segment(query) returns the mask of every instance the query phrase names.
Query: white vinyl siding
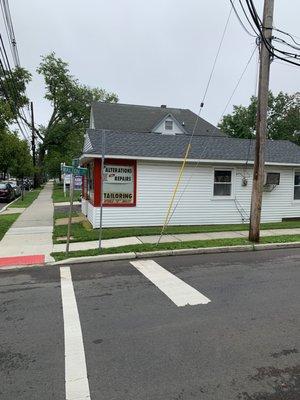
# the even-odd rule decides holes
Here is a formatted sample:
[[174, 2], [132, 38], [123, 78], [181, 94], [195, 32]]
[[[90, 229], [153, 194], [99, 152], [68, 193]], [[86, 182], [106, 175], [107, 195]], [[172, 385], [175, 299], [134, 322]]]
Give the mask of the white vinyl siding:
[[[189, 184], [171, 220], [170, 225], [183, 225], [220, 224], [241, 223], [242, 219], [236, 205], [237, 201], [249, 216], [250, 212], [250, 202], [252, 186], [252, 168], [245, 170], [241, 167], [223, 166], [219, 169], [229, 169], [234, 171], [232, 175], [234, 196], [230, 198], [226, 196], [215, 201], [212, 195], [212, 188], [214, 180], [214, 170], [220, 168], [215, 165], [207, 166], [197, 166], [189, 164], [185, 170], [181, 184], [175, 200], [175, 205], [189, 179]], [[137, 207], [104, 207], [103, 214], [103, 223], [105, 227], [146, 226], [162, 225], [166, 215], [167, 210], [178, 175], [181, 163], [138, 161], [137, 166]], [[263, 192], [262, 222], [280, 221], [285, 217], [300, 217], [300, 202], [294, 201], [294, 170], [289, 167], [272, 167], [271, 172], [281, 172], [280, 184], [271, 192]], [[94, 227], [99, 227], [100, 208], [95, 208], [89, 204], [88, 217]], [[249, 181], [247, 186], [242, 185], [243, 176]]]

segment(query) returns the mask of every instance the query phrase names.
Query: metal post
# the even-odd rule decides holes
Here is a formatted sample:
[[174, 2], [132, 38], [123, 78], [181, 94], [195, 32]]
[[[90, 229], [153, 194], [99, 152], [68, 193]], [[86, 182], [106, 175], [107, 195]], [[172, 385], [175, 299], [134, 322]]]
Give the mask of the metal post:
[[105, 151], [105, 144], [106, 146], [105, 138], [106, 140], [105, 132], [103, 132], [102, 137], [102, 149], [101, 168], [101, 191], [100, 216], [100, 220], [99, 239], [99, 250], [101, 250], [102, 246], [102, 234], [103, 214], [103, 207], [104, 195], [103, 191], [104, 185], [103, 186], [104, 176], [104, 171]]
[[34, 117], [33, 102], [31, 102], [31, 120], [32, 136], [31, 140], [32, 152], [32, 156], [34, 171], [33, 187], [36, 188], [37, 188], [38, 184], [37, 183], [36, 161], [36, 151], [35, 136]]
[[22, 173], [21, 183], [22, 181], [21, 185], [22, 189], [21, 194], [21, 199], [23, 202], [24, 198], [24, 178]]
[[[66, 179], [66, 174], [64, 171], [63, 176], [63, 185], [64, 197], [66, 197], [66, 182], [65, 177]], [[63, 166], [65, 166], [65, 163], [63, 163]]]
[[72, 214], [73, 201], [74, 185], [74, 180], [73, 173], [71, 174], [70, 183], [70, 206], [69, 210], [68, 229], [67, 234], [66, 251], [66, 255], [68, 255], [69, 251], [70, 238], [71, 232]]
[[[265, 165], [265, 149], [267, 133], [267, 121], [268, 99], [270, 69], [271, 55], [262, 37], [261, 39], [260, 66], [259, 80], [258, 103], [256, 126], [256, 142], [254, 163], [253, 176], [250, 219], [249, 240], [253, 242], [259, 242], [260, 238], [260, 227], [263, 189]], [[266, 41], [271, 43], [272, 35], [273, 16], [274, 8], [274, 0], [265, 0], [262, 27], [262, 33]]]

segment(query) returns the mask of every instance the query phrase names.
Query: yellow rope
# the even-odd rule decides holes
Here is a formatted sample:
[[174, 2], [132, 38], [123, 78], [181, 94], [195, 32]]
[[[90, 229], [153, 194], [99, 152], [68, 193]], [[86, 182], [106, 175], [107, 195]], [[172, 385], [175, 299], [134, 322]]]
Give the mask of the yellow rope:
[[169, 216], [171, 212], [172, 208], [180, 183], [183, 173], [185, 166], [190, 150], [191, 146], [191, 142], [190, 142], [187, 147], [187, 148], [184, 159], [183, 160], [182, 165], [179, 172], [176, 184], [174, 188], [172, 197], [170, 202], [169, 205], [164, 223], [160, 236], [157, 243], [159, 243], [165, 229], [165, 228], [169, 221]]

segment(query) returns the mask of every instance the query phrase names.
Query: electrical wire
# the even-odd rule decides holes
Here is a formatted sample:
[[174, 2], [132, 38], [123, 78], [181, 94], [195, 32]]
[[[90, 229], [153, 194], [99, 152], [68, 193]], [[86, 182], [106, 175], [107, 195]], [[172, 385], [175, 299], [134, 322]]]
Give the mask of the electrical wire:
[[297, 36], [284, 31], [279, 29], [275, 27], [273, 27], [273, 31], [274, 30], [288, 36], [292, 39], [295, 44], [300, 46], [300, 43], [294, 40], [296, 39], [293, 38], [297, 37], [296, 38], [300, 39], [300, 37]]
[[[15, 116], [14, 118], [19, 128], [21, 133], [25, 140], [29, 140], [26, 134], [23, 130], [17, 117], [16, 112], [15, 106], [14, 103], [12, 105], [15, 110]], [[4, 96], [9, 103], [10, 103], [10, 99], [11, 100], [6, 89], [4, 85], [4, 83], [1, 78], [1, 75], [0, 78], [0, 84], [2, 88], [2, 90], [4, 94]], [[5, 72], [2, 61], [0, 59], [0, 66], [4, 74], [4, 72]]]
[[[20, 97], [15, 81], [8, 57], [5, 47], [3, 39], [1, 33], [0, 35], [0, 54], [2, 58], [3, 62], [2, 64], [2, 68], [4, 79], [8, 74], [9, 78], [10, 79], [6, 79], [7, 84], [7, 86], [9, 82], [10, 89], [11, 94], [12, 92], [13, 97], [11, 100], [16, 103]], [[23, 107], [20, 107], [19, 111], [20, 115], [20, 119], [23, 126], [24, 127], [21, 131], [23, 136], [24, 136], [24, 134], [23, 130], [24, 129], [25, 130], [27, 138], [26, 140], [30, 141], [30, 133], [28, 133], [28, 127], [24, 124], [24, 120], [27, 121], [27, 120]], [[14, 105], [16, 116], [17, 118], [18, 112], [18, 108]], [[20, 125], [19, 120], [17, 123], [20, 129]]]
[[17, 46], [11, 15], [8, 0], [0, 0], [2, 12], [6, 30], [8, 36], [8, 40], [10, 45], [13, 58], [16, 67], [20, 67], [20, 61]]
[[[0, 57], [0, 63], [2, 71], [3, 79], [5, 79], [6, 85], [10, 88], [9, 90], [14, 97], [9, 96], [7, 91], [5, 91], [5, 96], [7, 100], [13, 107], [15, 114], [15, 119], [18, 126], [24, 138], [29, 141], [29, 135], [27, 129], [27, 127], [21, 117], [21, 125], [18, 119], [18, 113], [17, 108], [15, 104], [16, 101], [19, 96], [18, 91], [15, 85], [14, 78], [10, 66], [3, 40], [0, 33], [0, 53], [2, 61]], [[25, 117], [22, 107], [20, 112], [22, 112]], [[11, 79], [7, 79], [7, 75], [9, 75]], [[2, 81], [2, 88], [4, 84]], [[23, 129], [21, 126], [22, 123]]]
[[241, 0], [239, 0], [240, 5], [245, 16], [254, 33], [255, 33], [255, 37], [259, 36], [258, 35], [258, 33], [254, 26], [253, 26], [249, 17], [243, 4]]
[[292, 48], [300, 51], [300, 46], [297, 46], [287, 42], [287, 41], [284, 40], [275, 36], [271, 39], [281, 44], [287, 45], [288, 46]]
[[192, 144], [192, 142], [201, 112], [203, 108], [204, 104], [211, 82], [215, 69], [216, 65], [221, 49], [225, 36], [229, 23], [233, 9], [231, 6], [225, 25], [217, 51], [215, 56], [210, 74], [207, 83], [196, 119], [191, 136], [186, 149], [184, 157], [178, 176], [172, 195], [168, 208], [164, 223], [162, 227], [160, 235], [157, 242], [157, 246], [159, 244], [162, 237], [165, 229], [167, 226], [170, 214], [171, 214], [173, 205], [182, 177], [183, 173], [190, 151]]
[[[197, 169], [198, 168], [205, 153], [207, 149], [209, 144], [209, 140], [207, 140], [207, 142], [204, 147], [199, 156], [199, 159], [196, 164], [189, 176], [187, 181], [174, 207], [171, 215], [168, 220], [168, 224], [169, 224], [174, 214], [184, 195], [190, 183], [192, 178], [195, 174]], [[257, 49], [257, 47], [255, 47], [250, 56], [232, 92], [227, 101], [223, 111], [220, 117], [217, 126], [224, 116], [228, 106], [240, 84], [248, 68], [249, 64], [250, 64]], [[248, 154], [246, 162], [246, 164], [249, 157], [249, 148], [248, 150]], [[216, 126], [214, 130], [217, 130]]]
[[264, 28], [261, 20], [256, 10], [253, 0], [246, 0], [247, 6], [253, 20], [258, 30], [259, 30], [261, 39], [271, 55], [276, 58], [277, 58], [294, 65], [300, 66], [300, 63], [295, 62], [288, 59], [282, 56], [277, 54], [278, 53], [282, 54], [287, 57], [292, 58], [299, 57], [296, 54], [282, 51], [278, 49], [273, 46], [272, 45], [269, 40], [266, 39], [263, 30]]
[[244, 30], [249, 36], [254, 37], [256, 36], [252, 34], [247, 28], [240, 17], [234, 4], [233, 0], [230, 0], [232, 7], [237, 18], [240, 24]]

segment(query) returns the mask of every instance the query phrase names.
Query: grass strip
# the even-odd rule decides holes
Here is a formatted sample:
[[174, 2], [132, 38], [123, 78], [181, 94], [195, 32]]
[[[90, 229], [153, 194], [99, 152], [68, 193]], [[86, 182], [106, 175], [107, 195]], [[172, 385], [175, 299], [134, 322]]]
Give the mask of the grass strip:
[[0, 240], [2, 239], [5, 234], [11, 226], [17, 219], [19, 217], [20, 213], [16, 213], [12, 214], [0, 215]]
[[[241, 238], [234, 238], [232, 239], [217, 239], [198, 241], [181, 242], [161, 243], [157, 245], [155, 244], [146, 244], [123, 246], [112, 248], [102, 249], [100, 252], [99, 249], [95, 249], [76, 251], [70, 251], [67, 258], [64, 252], [55, 252], [51, 254], [57, 262], [58, 261], [68, 258], [88, 256], [93, 256], [105, 254], [113, 254], [131, 252], [145, 252], [161, 250], [191, 249], [215, 247], [232, 246], [247, 245], [251, 244], [247, 239]], [[300, 241], [300, 235], [282, 235], [276, 236], [265, 237], [261, 239], [261, 243], [283, 243]]]
[[[54, 220], [60, 219], [63, 218], [68, 218], [69, 216], [69, 212], [67, 211], [55, 211], [53, 216]], [[75, 211], [72, 211], [72, 217], [76, 217], [79, 216], [79, 212]]]
[[[62, 184], [54, 183], [52, 197], [53, 202], [55, 203], [64, 202], [70, 202], [69, 189], [67, 189], [66, 194], [66, 196], [64, 195], [63, 186]], [[79, 201], [80, 199], [81, 191], [74, 190], [74, 201]]]
[[14, 203], [9, 206], [9, 208], [26, 208], [30, 205], [31, 205], [33, 201], [37, 198], [41, 190], [41, 188], [38, 189], [36, 189], [29, 191], [24, 191], [24, 196], [23, 201], [21, 197], [19, 197]]
[[[221, 225], [206, 225], [184, 226], [170, 226], [166, 229], [165, 234], [203, 233], [237, 231], [245, 231], [249, 229], [249, 224], [223, 224]], [[103, 228], [103, 239], [109, 239], [133, 236], [147, 236], [160, 234], [161, 230], [161, 227], [156, 226], [152, 227], [139, 227], [117, 228]], [[89, 229], [81, 223], [72, 224], [72, 242], [79, 242], [97, 240], [99, 237], [99, 229]], [[266, 223], [260, 225], [262, 230], [269, 229], [287, 229], [300, 228], [300, 221], [289, 221], [285, 222]], [[67, 226], [55, 226], [53, 233], [53, 239], [54, 243], [63, 243], [63, 241], [57, 241], [57, 237], [66, 237], [67, 233]]]

